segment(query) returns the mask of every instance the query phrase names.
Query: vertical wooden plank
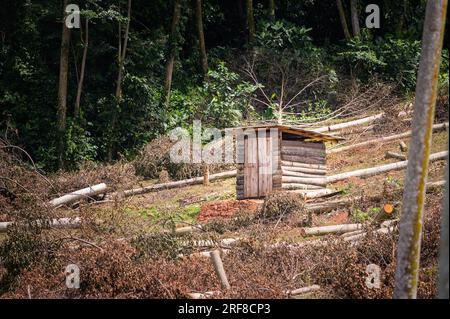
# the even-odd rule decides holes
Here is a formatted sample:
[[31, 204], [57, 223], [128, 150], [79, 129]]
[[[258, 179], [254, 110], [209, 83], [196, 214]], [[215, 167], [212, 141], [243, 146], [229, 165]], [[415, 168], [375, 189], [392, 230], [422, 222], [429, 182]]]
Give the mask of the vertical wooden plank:
[[259, 129], [257, 133], [258, 137], [257, 141], [258, 143], [257, 147], [258, 155], [258, 195], [259, 197], [263, 196], [267, 194], [267, 175], [268, 171], [267, 162], [267, 154], [266, 129]]
[[244, 146], [245, 151], [244, 174], [244, 198], [253, 198], [258, 197], [258, 171], [257, 156], [258, 158], [257, 149], [257, 138], [254, 136], [249, 136], [245, 139]]
[[266, 151], [267, 163], [267, 172], [266, 177], [267, 189], [265, 195], [270, 194], [268, 193], [272, 192], [273, 186], [273, 176], [276, 171], [273, 167], [273, 143], [272, 138], [269, 131], [268, 131], [268, 135], [266, 139], [267, 147]]
[[245, 138], [244, 141], [244, 167], [243, 171], [244, 175], [244, 198], [248, 198], [249, 196], [249, 184], [251, 183], [250, 174], [250, 169], [248, 161], [248, 147], [249, 143], [248, 142], [248, 138]]
[[250, 173], [251, 179], [249, 193], [249, 197], [253, 198], [258, 197], [259, 193], [258, 192], [259, 181], [258, 162], [258, 143], [256, 133], [255, 136], [249, 136], [248, 141], [249, 141], [249, 145], [248, 149], [249, 153]]

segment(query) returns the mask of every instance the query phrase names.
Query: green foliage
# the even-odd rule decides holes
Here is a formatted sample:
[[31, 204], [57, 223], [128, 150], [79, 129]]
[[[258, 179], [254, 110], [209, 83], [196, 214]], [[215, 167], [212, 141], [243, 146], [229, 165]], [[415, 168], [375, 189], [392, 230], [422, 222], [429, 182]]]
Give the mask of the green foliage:
[[309, 34], [312, 29], [301, 26], [300, 27], [288, 22], [279, 20], [275, 22], [266, 22], [262, 24], [256, 37], [258, 46], [265, 48], [277, 50], [290, 49], [302, 49], [311, 45], [312, 40]]
[[[225, 127], [234, 125], [251, 116], [271, 118], [275, 116], [274, 110], [256, 105], [254, 110], [249, 102], [257, 93], [257, 87], [246, 82], [240, 76], [243, 61], [238, 58], [248, 54], [245, 8], [241, 12], [233, 1], [203, 0], [203, 19], [210, 70], [208, 81], [204, 81], [199, 60], [197, 31], [193, 1], [183, 1], [179, 28], [171, 38], [170, 32], [174, 1], [133, 1], [129, 37], [123, 82], [123, 100], [118, 104], [114, 97], [117, 76], [118, 26], [126, 23], [127, 0], [90, 0], [79, 4], [82, 18], [81, 29], [72, 29], [68, 81], [66, 149], [64, 156], [68, 169], [77, 169], [82, 162], [91, 160], [102, 161], [108, 157], [108, 146], [115, 145], [118, 157], [132, 157], [139, 148], [151, 139], [179, 126], [188, 127], [194, 119], [201, 119], [205, 126]], [[397, 83], [404, 91], [414, 91], [425, 5], [423, 0], [404, 5], [383, 3], [384, 28], [372, 32], [376, 38], [363, 28], [363, 39], [342, 44], [342, 32], [337, 11], [327, 1], [277, 1], [276, 20], [269, 19], [266, 3], [255, 2], [256, 40], [250, 55], [264, 61], [255, 61], [259, 80], [275, 105], [280, 93], [280, 67], [288, 75], [290, 87], [287, 93], [290, 97], [309, 80], [336, 69], [340, 78], [349, 77], [349, 66], [358, 80], [366, 81], [375, 74], [382, 80]], [[56, 1], [3, 0], [0, 18], [0, 137], [27, 150], [40, 167], [50, 171], [57, 168], [57, 95], [61, 37], [61, 3]], [[333, 106], [326, 104], [326, 94], [336, 88], [331, 84], [313, 88], [300, 98], [306, 100], [295, 120], [310, 121], [326, 115]], [[89, 18], [89, 42], [85, 77], [81, 101], [81, 118], [74, 119], [74, 107], [82, 54], [85, 18]], [[176, 54], [170, 108], [164, 105], [163, 81], [168, 53]], [[448, 85], [448, 51], [444, 50], [439, 82], [441, 87]], [[114, 116], [118, 117], [116, 125], [111, 125]]]
[[389, 82], [398, 83], [399, 87], [407, 91], [411, 91], [415, 89], [416, 80], [421, 48], [420, 41], [414, 40], [395, 38], [389, 35], [384, 38], [377, 38], [375, 41], [368, 32], [364, 32], [362, 40], [354, 39], [348, 42], [345, 49], [338, 56], [351, 65], [356, 73], [357, 76], [366, 81], [370, 76], [377, 75]]
[[367, 210], [368, 211], [363, 211], [359, 209], [355, 209], [352, 213], [352, 218], [355, 222], [360, 223], [364, 223], [370, 221], [371, 221], [378, 216], [381, 212], [381, 208], [377, 207], [374, 207]]
[[262, 23], [259, 27], [259, 31], [256, 36], [256, 43], [261, 50], [274, 54], [284, 63], [291, 63], [294, 61], [301, 64], [309, 70], [314, 71], [321, 69], [323, 65], [324, 51], [313, 44], [310, 34], [312, 29], [303, 26], [299, 26], [284, 20], [279, 20], [275, 22], [270, 21]]
[[93, 160], [96, 158], [96, 154], [97, 148], [89, 131], [85, 129], [75, 121], [69, 119], [66, 131], [65, 140], [66, 145], [65, 150], [65, 154], [64, 158], [68, 169], [78, 169], [84, 162]]
[[233, 126], [239, 123], [242, 119], [245, 113], [251, 112], [251, 107], [249, 104], [249, 100], [252, 94], [256, 91], [257, 87], [241, 80], [239, 75], [229, 70], [223, 62], [219, 62], [216, 67], [211, 69], [208, 74], [208, 80], [201, 86], [191, 87], [185, 95], [179, 91], [174, 91], [171, 97], [171, 106], [169, 123], [171, 127], [191, 125], [194, 119], [201, 120], [203, 125], [221, 128]]
[[444, 49], [442, 53], [442, 58], [440, 67], [439, 80], [439, 87], [441, 88], [446, 86], [448, 89], [449, 81], [449, 53], [448, 49]]

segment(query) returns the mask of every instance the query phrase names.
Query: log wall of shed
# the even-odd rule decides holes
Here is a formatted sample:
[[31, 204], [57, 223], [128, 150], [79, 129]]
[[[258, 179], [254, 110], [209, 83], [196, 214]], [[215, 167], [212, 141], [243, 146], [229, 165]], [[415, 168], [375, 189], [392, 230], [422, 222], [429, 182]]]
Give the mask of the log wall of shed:
[[303, 140], [298, 137], [296, 138], [290, 134], [283, 134], [281, 142], [281, 167], [282, 183], [281, 188], [289, 190], [293, 189], [298, 190], [316, 190], [326, 188], [326, 183], [325, 179], [326, 171], [326, 148], [324, 142], [312, 142]]

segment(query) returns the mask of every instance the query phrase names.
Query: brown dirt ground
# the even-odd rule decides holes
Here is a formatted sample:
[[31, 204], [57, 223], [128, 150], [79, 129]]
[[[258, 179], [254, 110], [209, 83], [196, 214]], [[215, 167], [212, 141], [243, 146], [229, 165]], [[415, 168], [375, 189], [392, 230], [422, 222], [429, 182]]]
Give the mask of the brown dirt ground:
[[230, 218], [239, 211], [244, 211], [256, 213], [260, 206], [257, 202], [250, 200], [227, 200], [223, 201], [218, 201], [206, 204], [202, 206], [199, 214], [197, 218], [198, 222], [204, 222], [216, 218]]

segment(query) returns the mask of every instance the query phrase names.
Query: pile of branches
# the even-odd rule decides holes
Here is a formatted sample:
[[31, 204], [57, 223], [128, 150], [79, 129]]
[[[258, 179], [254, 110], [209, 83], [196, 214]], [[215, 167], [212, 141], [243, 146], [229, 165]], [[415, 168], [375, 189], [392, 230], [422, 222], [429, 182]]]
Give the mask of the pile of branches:
[[[160, 179], [161, 175], [168, 173], [170, 179], [179, 180], [202, 176], [203, 174], [203, 164], [181, 163], [175, 163], [171, 160], [170, 155], [171, 148], [176, 144], [167, 136], [162, 136], [151, 141], [143, 148], [141, 150], [139, 154], [133, 162], [137, 175], [141, 176], [146, 179]], [[235, 168], [233, 164], [212, 164], [208, 166], [210, 174], [218, 173]], [[218, 145], [218, 147], [224, 148], [224, 145]], [[167, 182], [167, 180], [161, 180], [161, 182]]]

